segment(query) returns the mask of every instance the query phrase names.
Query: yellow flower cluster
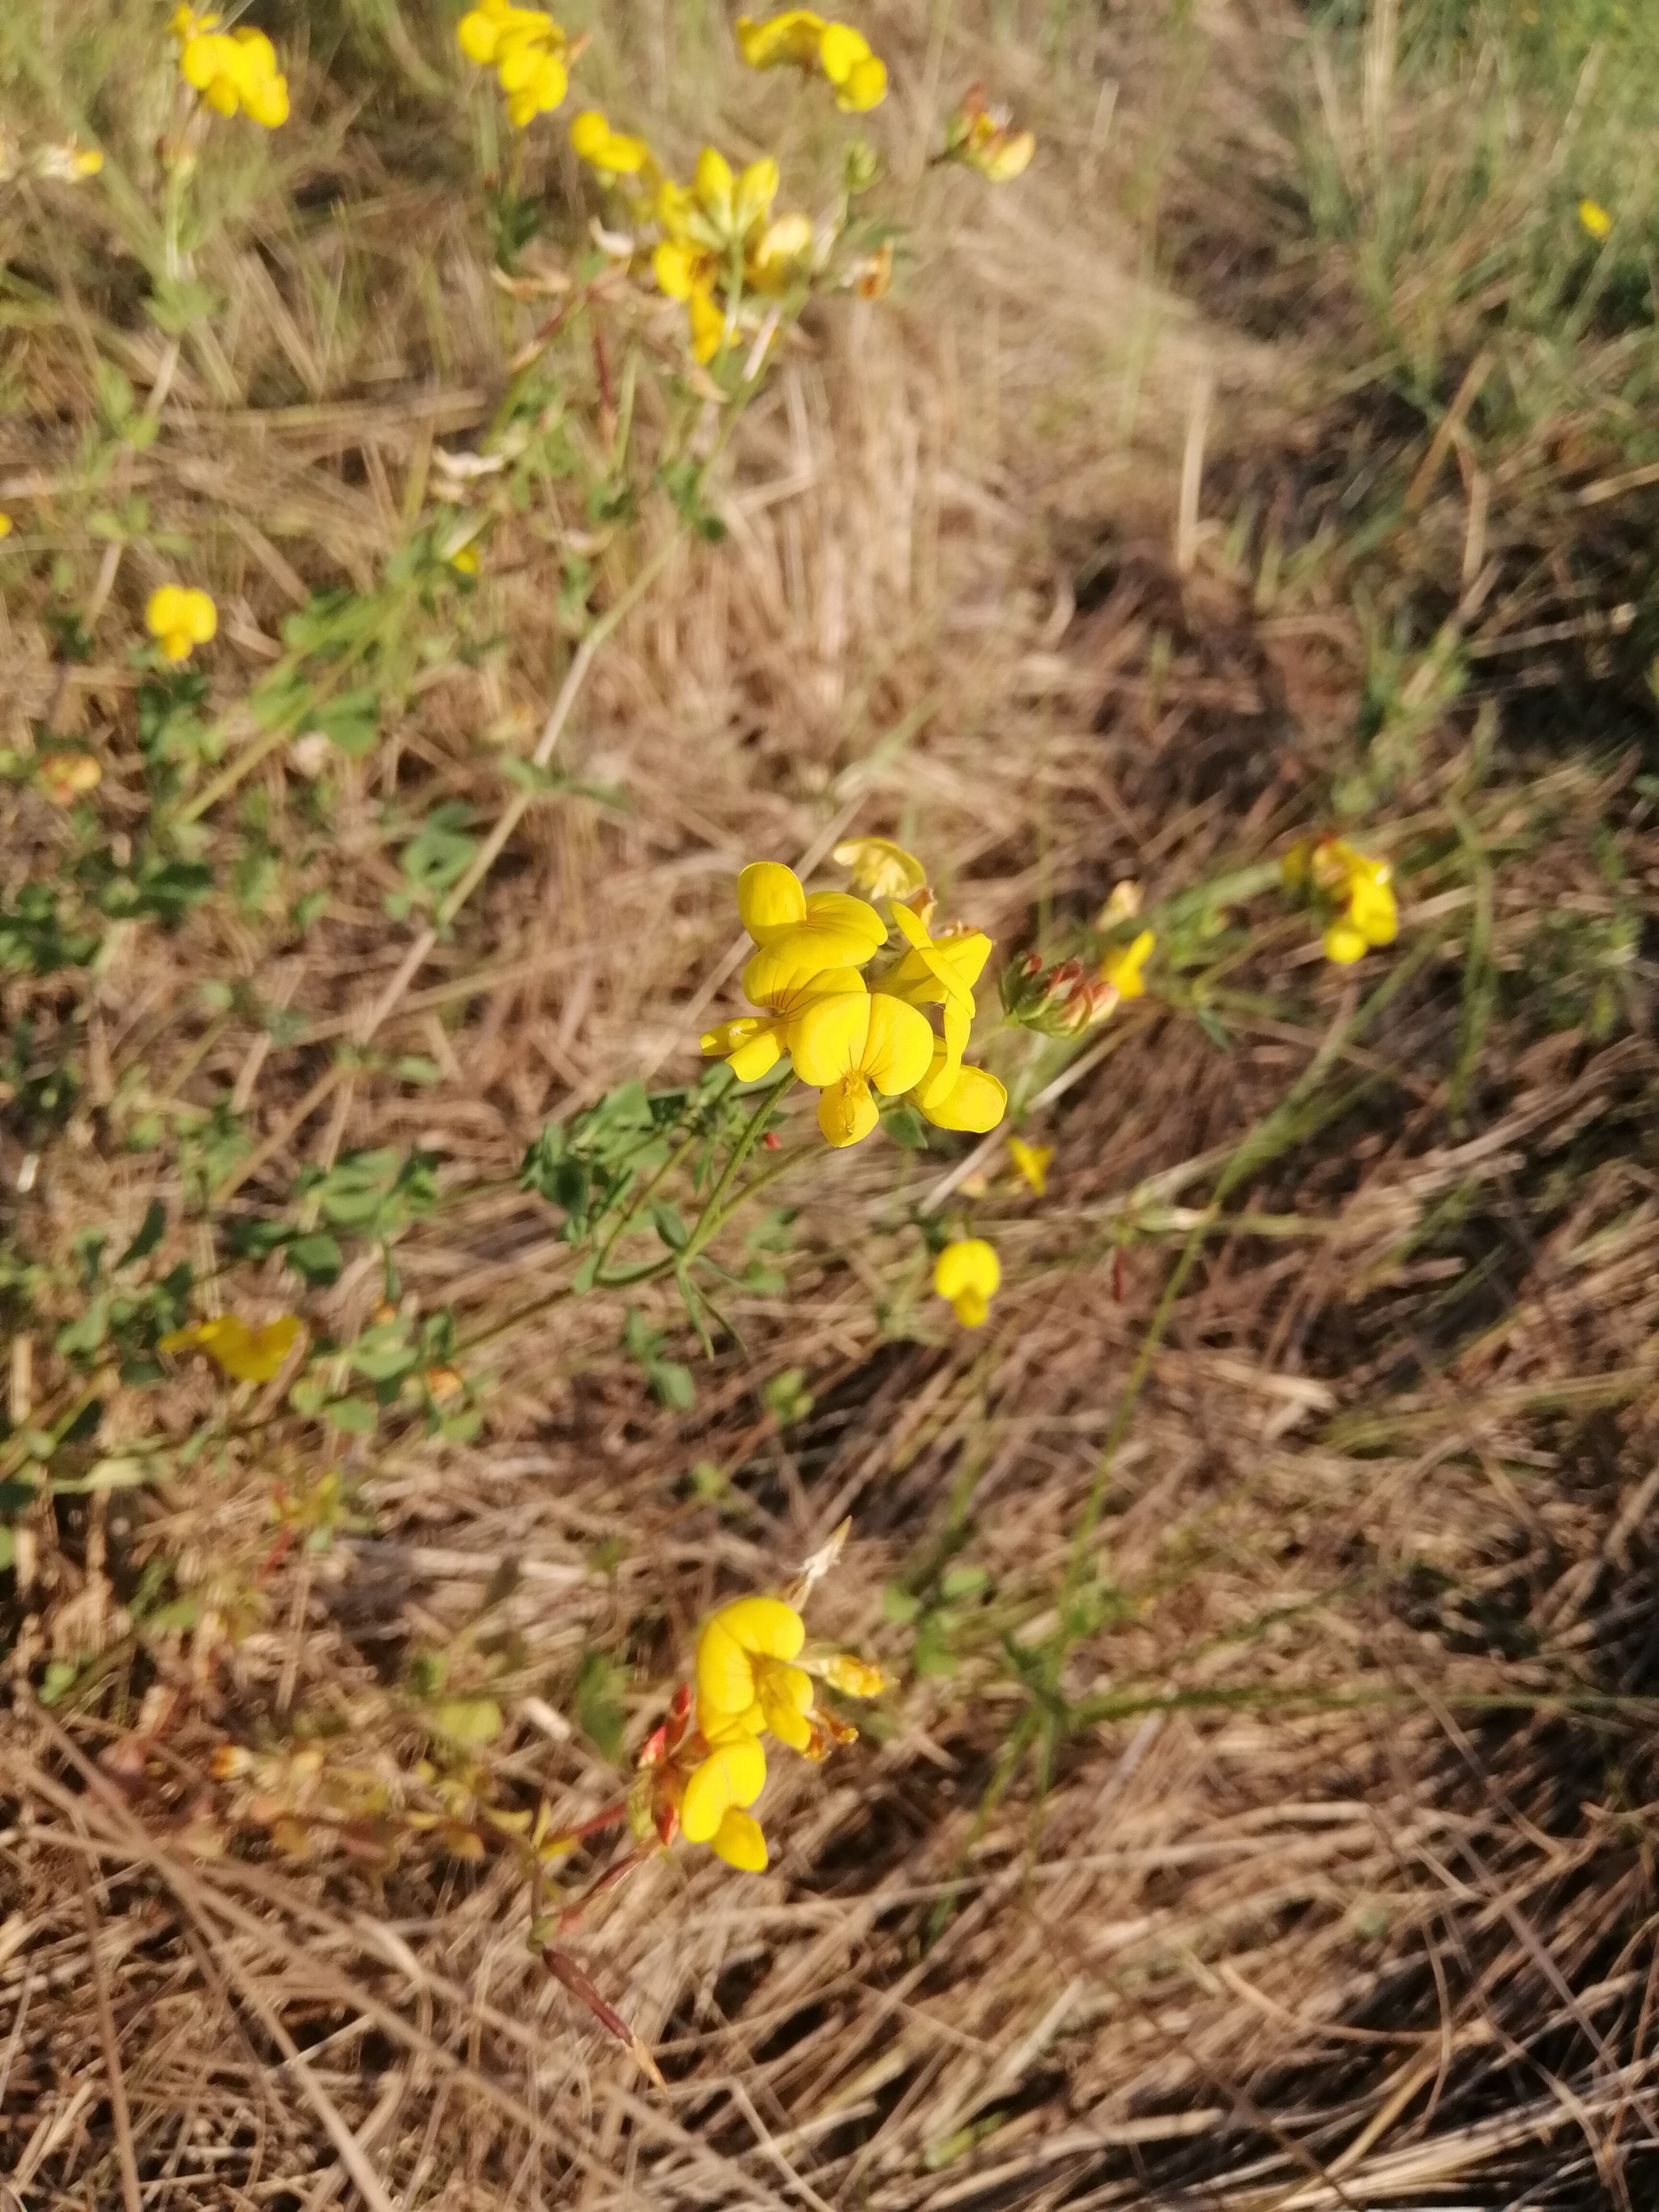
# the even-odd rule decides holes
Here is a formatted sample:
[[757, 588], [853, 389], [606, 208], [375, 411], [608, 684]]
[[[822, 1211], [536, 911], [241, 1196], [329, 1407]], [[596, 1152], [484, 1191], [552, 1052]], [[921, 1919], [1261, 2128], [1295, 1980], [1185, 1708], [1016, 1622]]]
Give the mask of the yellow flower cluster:
[[146, 608], [146, 626], [167, 659], [179, 663], [189, 658], [195, 647], [210, 642], [217, 631], [217, 611], [212, 598], [204, 590], [169, 584], [152, 593]]
[[1353, 964], [1369, 950], [1392, 943], [1398, 933], [1398, 908], [1391, 885], [1391, 868], [1387, 861], [1365, 854], [1340, 837], [1329, 836], [1293, 847], [1282, 863], [1283, 879], [1292, 890], [1311, 889], [1329, 916], [1322, 940], [1328, 957], [1340, 964]]
[[[819, 1091], [818, 1126], [832, 1146], [848, 1146], [869, 1135], [880, 1118], [876, 1096], [907, 1099], [935, 1126], [979, 1134], [995, 1127], [1006, 1110], [1006, 1092], [994, 1075], [963, 1061], [975, 1012], [973, 990], [990, 954], [992, 942], [978, 930], [957, 929], [934, 937], [916, 908], [887, 890], [893, 929], [902, 946], [870, 983], [862, 972], [888, 945], [890, 929], [872, 904], [845, 892], [806, 893], [793, 871], [775, 862], [757, 862], [741, 871], [737, 885], [739, 915], [758, 949], [743, 969], [742, 989], [757, 1013], [723, 1023], [701, 1038], [703, 1053], [725, 1059], [743, 1081], [763, 1078], [787, 1054], [799, 1079]], [[837, 856], [862, 882], [904, 883], [921, 873], [920, 863], [885, 840], [867, 840], [837, 848]], [[940, 1007], [941, 1033], [936, 1034], [925, 1009]]]
[[847, 112], [864, 112], [878, 106], [886, 94], [888, 78], [885, 65], [872, 52], [863, 35], [849, 25], [827, 19], [806, 9], [790, 9], [761, 23], [745, 16], [738, 17], [734, 31], [744, 64], [759, 70], [786, 64], [822, 75], [835, 90], [837, 107]]
[[263, 33], [246, 27], [227, 33], [220, 27], [223, 18], [215, 13], [200, 14], [181, 3], [172, 18], [171, 31], [179, 46], [179, 66], [183, 79], [220, 113], [229, 118], [241, 112], [268, 130], [285, 124], [289, 115], [289, 89], [270, 39]]
[[507, 100], [510, 118], [515, 128], [525, 129], [538, 114], [555, 112], [562, 103], [568, 89], [569, 41], [562, 27], [544, 10], [513, 5], [510, 0], [481, 0], [460, 19], [457, 30], [458, 41], [466, 58], [479, 66], [493, 68]]
[[763, 1871], [769, 1861], [764, 1835], [750, 1811], [764, 1785], [768, 1768], [762, 1738], [769, 1733], [805, 1758], [822, 1760], [832, 1741], [849, 1741], [855, 1733], [817, 1708], [814, 1676], [853, 1696], [876, 1696], [883, 1686], [879, 1670], [848, 1655], [809, 1651], [800, 1613], [782, 1599], [754, 1595], [724, 1606], [706, 1621], [698, 1638], [695, 1662], [697, 1732], [690, 1747], [696, 1760], [678, 1784], [679, 1827], [690, 1843], [707, 1843], [724, 1862], [741, 1870]]

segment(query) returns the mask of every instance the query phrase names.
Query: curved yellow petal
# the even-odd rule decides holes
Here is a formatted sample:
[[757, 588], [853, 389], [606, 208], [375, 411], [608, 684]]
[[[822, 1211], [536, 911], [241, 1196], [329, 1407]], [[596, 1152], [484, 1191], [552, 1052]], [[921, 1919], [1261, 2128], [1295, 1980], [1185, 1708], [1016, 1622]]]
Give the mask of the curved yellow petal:
[[1323, 933], [1322, 943], [1325, 952], [1332, 961], [1340, 964], [1352, 964], [1362, 958], [1368, 948], [1364, 935], [1344, 917], [1330, 925]]
[[819, 42], [819, 63], [830, 82], [840, 88], [860, 63], [871, 58], [872, 50], [864, 36], [851, 26], [839, 22], [826, 23]]
[[952, 1083], [940, 1096], [918, 1094], [918, 1104], [925, 1117], [935, 1126], [962, 1133], [984, 1134], [997, 1127], [1006, 1113], [1007, 1093], [1001, 1081], [986, 1069], [966, 1065], [959, 1068]]
[[708, 283], [704, 283], [695, 285], [688, 302], [691, 351], [694, 360], [703, 365], [714, 359], [726, 342], [726, 318]]
[[736, 181], [731, 165], [717, 149], [705, 146], [699, 155], [694, 173], [693, 190], [699, 205], [722, 232], [731, 228], [733, 197]]
[[769, 1863], [767, 1844], [760, 1825], [750, 1814], [733, 1807], [727, 1808], [709, 1843], [716, 1856], [739, 1871], [763, 1872]]
[[1369, 945], [1380, 946], [1393, 942], [1398, 932], [1398, 913], [1395, 895], [1387, 881], [1356, 882], [1349, 903], [1349, 920]]
[[810, 999], [834, 994], [860, 993], [867, 988], [858, 967], [825, 962], [825, 950], [833, 950], [833, 943], [813, 931], [790, 931], [752, 956], [742, 971], [741, 984], [745, 997], [757, 1006], [797, 1012]]
[[731, 1601], [711, 1617], [711, 1624], [718, 1622], [747, 1652], [783, 1662], [793, 1662], [805, 1644], [805, 1626], [799, 1613], [784, 1600], [764, 1595], [751, 1595]]
[[767, 216], [780, 189], [781, 173], [777, 160], [768, 155], [747, 166], [738, 179], [733, 197], [732, 223], [734, 234], [744, 238]]
[[793, 1070], [800, 1080], [818, 1089], [836, 1085], [860, 1066], [869, 1035], [873, 1000], [866, 992], [840, 994], [813, 1000], [792, 1024], [790, 1043]]
[[716, 1746], [688, 1778], [680, 1809], [681, 1827], [689, 1842], [709, 1842], [719, 1830], [730, 1808], [748, 1807], [760, 1796], [766, 1778], [765, 1756], [757, 1740], [742, 1736]]
[[869, 1081], [890, 1097], [914, 1089], [927, 1072], [933, 1051], [934, 1035], [925, 1016], [902, 1001], [879, 991], [870, 995], [867, 1035], [860, 1065]]
[[750, 864], [741, 870], [737, 879], [737, 896], [739, 915], [745, 929], [761, 943], [760, 931], [774, 931], [801, 923], [806, 917], [808, 902], [802, 885], [793, 870], [779, 863], [761, 861]]
[[970, 1291], [987, 1301], [997, 1292], [1001, 1280], [1000, 1262], [994, 1247], [984, 1238], [958, 1239], [945, 1247], [936, 1261], [933, 1279], [936, 1293], [951, 1304]]
[[817, 1117], [821, 1132], [833, 1148], [844, 1148], [862, 1141], [877, 1127], [880, 1115], [866, 1080], [860, 1073], [850, 1073], [820, 1092]]
[[1048, 1170], [1054, 1156], [1054, 1147], [1032, 1145], [1015, 1134], [1006, 1139], [1009, 1156], [1017, 1173], [1036, 1197], [1045, 1195]]
[[835, 848], [831, 857], [836, 865], [848, 870], [854, 890], [868, 898], [884, 897], [899, 901], [926, 887], [926, 871], [921, 860], [894, 841], [878, 836], [847, 840]]
[[861, 957], [867, 960], [885, 943], [888, 930], [879, 914], [867, 902], [842, 892], [817, 892], [807, 896], [805, 921], [815, 929], [833, 933], [861, 944], [866, 948]]
[[807, 9], [790, 9], [762, 22], [739, 15], [733, 28], [741, 57], [747, 66], [758, 70], [787, 64], [810, 69], [817, 65], [820, 42], [827, 26], [825, 19]]
[[888, 73], [884, 64], [874, 55], [869, 55], [854, 64], [839, 86], [836, 106], [843, 112], [856, 113], [871, 111], [884, 99], [888, 85]]

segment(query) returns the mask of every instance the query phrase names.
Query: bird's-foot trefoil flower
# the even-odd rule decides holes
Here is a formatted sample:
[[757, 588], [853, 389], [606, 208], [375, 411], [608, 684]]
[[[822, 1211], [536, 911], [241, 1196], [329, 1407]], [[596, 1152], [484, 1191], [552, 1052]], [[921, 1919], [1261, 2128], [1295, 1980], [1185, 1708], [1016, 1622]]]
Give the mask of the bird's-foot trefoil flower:
[[884, 98], [889, 80], [885, 65], [873, 53], [863, 34], [849, 25], [829, 19], [806, 9], [791, 9], [763, 21], [739, 15], [734, 27], [739, 51], [746, 64], [759, 70], [785, 64], [822, 74], [835, 90], [837, 106], [846, 112], [867, 112]]
[[1017, 1135], [1011, 1135], [1006, 1141], [1010, 1160], [1017, 1174], [1036, 1197], [1045, 1195], [1048, 1171], [1054, 1156], [1054, 1147], [1030, 1144]]
[[1367, 854], [1341, 838], [1330, 835], [1293, 847], [1280, 866], [1284, 881], [1293, 890], [1311, 891], [1328, 918], [1322, 934], [1323, 951], [1333, 962], [1347, 966], [1360, 960], [1368, 950], [1392, 943], [1398, 933], [1398, 909], [1391, 883], [1391, 868], [1386, 860]]
[[1145, 928], [1127, 947], [1108, 953], [1099, 963], [1100, 979], [1115, 988], [1120, 1000], [1132, 1000], [1144, 995], [1146, 988], [1143, 969], [1156, 944], [1155, 932]]
[[951, 1305], [958, 1322], [965, 1328], [976, 1328], [988, 1318], [990, 1301], [1000, 1285], [1002, 1267], [994, 1249], [986, 1239], [975, 1237], [955, 1240], [942, 1249], [935, 1265], [933, 1280], [936, 1292]]
[[233, 1380], [257, 1382], [270, 1382], [278, 1374], [304, 1334], [302, 1322], [290, 1314], [254, 1328], [234, 1315], [204, 1321], [161, 1337], [158, 1349], [171, 1355], [193, 1349], [202, 1349]]
[[946, 999], [942, 1013], [943, 1036], [933, 1039], [931, 1065], [909, 1097], [923, 1117], [936, 1126], [966, 1133], [986, 1134], [999, 1125], [1006, 1111], [1007, 1093], [1000, 1080], [984, 1068], [963, 1064], [972, 1020], [971, 999], [965, 1007], [958, 1000]]
[[858, 969], [844, 966], [824, 969], [815, 967], [810, 948], [797, 955], [786, 946], [777, 951], [761, 950], [744, 967], [744, 994], [763, 1012], [724, 1022], [702, 1036], [699, 1042], [705, 1055], [724, 1059], [741, 1082], [755, 1081], [767, 1074], [791, 1048], [793, 1032], [803, 1012], [818, 997], [862, 993], [866, 987]]
[[807, 1006], [794, 1024], [791, 1053], [794, 1073], [802, 1081], [819, 1090], [818, 1122], [826, 1140], [837, 1149], [858, 1143], [874, 1129], [880, 1116], [874, 1093], [896, 1097], [913, 1090], [927, 1073], [933, 1056], [934, 1036], [925, 1016], [904, 1001], [879, 991], [823, 997]]
[[848, 871], [852, 891], [867, 899], [908, 900], [927, 887], [926, 871], [921, 860], [896, 842], [878, 836], [847, 840], [836, 846], [831, 855], [836, 865]]
[[265, 129], [276, 129], [287, 121], [289, 112], [289, 89], [270, 39], [262, 32], [244, 26], [227, 33], [221, 27], [223, 19], [216, 13], [198, 13], [186, 4], [179, 6], [169, 26], [179, 47], [179, 68], [185, 81], [222, 115], [233, 118], [240, 110]]
[[211, 641], [217, 631], [217, 611], [212, 598], [203, 589], [170, 585], [163, 586], [152, 594], [146, 606], [145, 624], [167, 659], [176, 663], [187, 659], [197, 647]]
[[941, 159], [973, 167], [994, 185], [1011, 181], [1023, 173], [1033, 157], [1036, 141], [1030, 131], [1014, 131], [1008, 111], [987, 106], [982, 85], [973, 85], [946, 122], [945, 146]]
[[830, 892], [806, 893], [793, 871], [779, 863], [763, 861], [749, 864], [739, 873], [737, 884], [738, 908], [744, 928], [760, 948], [816, 963], [818, 967], [866, 966], [886, 940], [887, 927], [873, 907], [848, 894]]
[[1611, 234], [1614, 226], [1613, 216], [1607, 208], [1592, 198], [1584, 198], [1579, 204], [1577, 213], [1581, 227], [1589, 237], [1599, 243], [1605, 242]]
[[524, 129], [539, 114], [554, 112], [562, 105], [568, 88], [569, 42], [562, 27], [544, 10], [512, 5], [512, 0], [478, 0], [478, 4], [462, 16], [457, 28], [458, 41], [467, 58], [479, 66], [493, 68], [507, 101], [509, 118], [516, 128]]
[[578, 115], [572, 123], [568, 137], [574, 154], [607, 179], [637, 179], [648, 183], [655, 179], [655, 164], [648, 144], [639, 137], [614, 130], [602, 111], [587, 110]]

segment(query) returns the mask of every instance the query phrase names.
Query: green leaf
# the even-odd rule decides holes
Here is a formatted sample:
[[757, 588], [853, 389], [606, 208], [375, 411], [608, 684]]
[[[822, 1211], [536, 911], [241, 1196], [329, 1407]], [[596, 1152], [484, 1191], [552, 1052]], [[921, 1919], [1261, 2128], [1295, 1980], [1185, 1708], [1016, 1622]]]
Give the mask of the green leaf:
[[650, 1210], [656, 1232], [665, 1245], [675, 1252], [683, 1251], [689, 1241], [689, 1232], [677, 1208], [666, 1201], [653, 1200]]
[[446, 1700], [433, 1708], [429, 1717], [434, 1729], [453, 1742], [469, 1749], [482, 1749], [501, 1735], [506, 1723], [500, 1706], [494, 1698], [483, 1696]]
[[324, 1404], [320, 1409], [324, 1419], [331, 1425], [348, 1433], [364, 1435], [373, 1434], [377, 1425], [377, 1408], [356, 1398], [345, 1398]]
[[911, 1626], [922, 1613], [922, 1601], [896, 1583], [889, 1583], [883, 1587], [882, 1601], [884, 1616], [892, 1626]]
[[344, 1263], [341, 1249], [335, 1238], [325, 1232], [317, 1232], [294, 1239], [284, 1250], [284, 1263], [310, 1285], [332, 1285], [340, 1276]]
[[118, 1270], [147, 1257], [158, 1245], [165, 1231], [167, 1216], [165, 1206], [159, 1200], [152, 1200], [148, 1207], [143, 1223], [132, 1240], [114, 1264]]
[[814, 1404], [813, 1395], [804, 1388], [805, 1370], [799, 1368], [789, 1368], [769, 1378], [762, 1389], [763, 1401], [782, 1427], [787, 1427], [805, 1418]]
[[36, 1694], [41, 1705], [50, 1708], [59, 1703], [74, 1686], [80, 1671], [77, 1663], [64, 1659], [56, 1659], [48, 1663]]
[[605, 1654], [593, 1649], [585, 1652], [579, 1666], [574, 1699], [576, 1723], [607, 1759], [614, 1763], [621, 1758], [628, 1711], [622, 1695], [628, 1677]]
[[942, 1577], [939, 1587], [941, 1598], [949, 1602], [981, 1595], [990, 1587], [992, 1578], [988, 1571], [981, 1566], [964, 1565], [950, 1568]]
[[696, 1401], [696, 1386], [690, 1370], [679, 1363], [669, 1361], [653, 1362], [647, 1370], [648, 1385], [658, 1402], [667, 1409], [683, 1412], [690, 1410]]

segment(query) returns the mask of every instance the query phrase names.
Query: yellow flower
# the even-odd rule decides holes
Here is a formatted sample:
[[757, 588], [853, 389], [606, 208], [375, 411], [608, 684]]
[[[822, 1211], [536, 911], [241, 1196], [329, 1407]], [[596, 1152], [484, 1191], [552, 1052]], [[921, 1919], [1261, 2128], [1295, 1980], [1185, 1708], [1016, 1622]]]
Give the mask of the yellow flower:
[[971, 1005], [947, 1000], [943, 1009], [943, 1037], [932, 1040], [932, 1063], [911, 1094], [912, 1103], [933, 1125], [959, 1132], [984, 1135], [998, 1126], [1006, 1111], [1007, 1094], [1000, 1080], [983, 1068], [963, 1065], [963, 1055], [968, 1042], [972, 1018]]
[[1388, 861], [1367, 854], [1342, 839], [1329, 836], [1291, 848], [1281, 864], [1282, 878], [1291, 888], [1312, 887], [1339, 908], [1322, 934], [1326, 956], [1340, 964], [1352, 964], [1370, 949], [1393, 942], [1398, 932], [1398, 912]]
[[7, 514], [0, 511], [0, 540], [11, 534], [15, 526], [11, 517]]
[[847, 840], [835, 848], [832, 855], [835, 864], [848, 871], [853, 890], [866, 898], [905, 899], [926, 887], [926, 869], [918, 859], [892, 840], [876, 836]]
[[820, 996], [861, 993], [866, 988], [858, 969], [846, 966], [821, 969], [812, 966], [810, 949], [793, 953], [787, 945], [781, 951], [761, 951], [746, 964], [742, 982], [745, 996], [763, 1012], [724, 1022], [702, 1036], [699, 1045], [706, 1056], [724, 1058], [741, 1082], [754, 1081], [765, 1075], [790, 1048], [792, 1033], [805, 1007]]
[[969, 1329], [981, 1326], [988, 1316], [989, 1302], [1000, 1287], [1001, 1274], [1000, 1261], [993, 1246], [982, 1238], [956, 1240], [943, 1249], [936, 1263], [933, 1279], [936, 1292], [951, 1304], [959, 1322]]
[[447, 556], [447, 565], [453, 570], [466, 576], [475, 576], [479, 573], [481, 563], [480, 548], [475, 540], [460, 547]]
[[988, 108], [981, 88], [975, 86], [946, 122], [944, 158], [974, 168], [994, 185], [1012, 180], [1024, 172], [1035, 153], [1036, 139], [1030, 131], [1014, 131], [1007, 111]]
[[1054, 1147], [1030, 1145], [1015, 1134], [1007, 1138], [1007, 1149], [1015, 1170], [1035, 1195], [1040, 1198], [1045, 1194], [1048, 1170], [1054, 1155]]
[[222, 18], [216, 14], [198, 14], [187, 6], [179, 6], [172, 21], [171, 30], [179, 45], [179, 66], [184, 80], [223, 116], [232, 117], [240, 110], [264, 128], [275, 129], [288, 120], [289, 106], [287, 80], [278, 69], [275, 50], [265, 33], [246, 27], [228, 33], [218, 28]]
[[758, 1741], [750, 1735], [735, 1734], [727, 1740], [716, 1743], [687, 1778], [680, 1807], [680, 1824], [689, 1842], [713, 1842], [720, 1832], [733, 1808], [744, 1809], [759, 1797], [766, 1779], [765, 1755]]
[[479, 66], [493, 66], [507, 100], [509, 118], [516, 128], [525, 128], [539, 113], [554, 112], [562, 102], [568, 89], [568, 39], [562, 27], [543, 10], [517, 7], [508, 0], [479, 0], [479, 4], [461, 18], [456, 34], [464, 54]]
[[640, 138], [614, 131], [602, 112], [590, 109], [576, 116], [570, 128], [569, 141], [576, 155], [606, 178], [639, 175], [652, 167], [652, 155], [647, 143]]
[[846, 894], [829, 892], [806, 894], [793, 872], [780, 863], [757, 862], [745, 866], [737, 878], [737, 899], [743, 926], [761, 948], [787, 954], [818, 969], [841, 966], [864, 967], [885, 941], [887, 932], [879, 915], [866, 902]]
[[738, 1600], [720, 1609], [705, 1622], [699, 1636], [695, 1662], [700, 1726], [711, 1745], [742, 1737], [756, 1739], [767, 1729], [799, 1753], [811, 1743], [812, 1681], [809, 1675], [793, 1663], [805, 1643], [805, 1625], [795, 1609], [781, 1599], [756, 1596]]
[[189, 658], [195, 647], [210, 642], [217, 632], [217, 610], [210, 594], [198, 588], [168, 585], [160, 588], [150, 597], [146, 608], [146, 627], [168, 659], [179, 663]]
[[897, 998], [880, 992], [837, 994], [815, 1000], [805, 1008], [795, 1024], [791, 1048], [793, 1069], [801, 1080], [820, 1090], [817, 1121], [829, 1144], [840, 1149], [860, 1141], [875, 1128], [879, 1117], [873, 1091], [895, 1097], [914, 1089], [927, 1074], [933, 1051], [934, 1036], [925, 1016]]
[[1156, 942], [1155, 933], [1149, 929], [1141, 931], [1127, 948], [1106, 957], [1100, 964], [1100, 979], [1114, 987], [1121, 999], [1128, 1000], [1144, 995], [1146, 987], [1142, 971]]
[[767, 225], [747, 257], [744, 273], [752, 289], [774, 295], [784, 291], [811, 260], [817, 243], [811, 218], [803, 213], [793, 213], [779, 217]]
[[71, 139], [64, 145], [45, 148], [37, 158], [37, 167], [41, 175], [57, 181], [76, 183], [99, 174], [104, 165], [104, 157], [100, 150], [82, 147], [76, 140]]
[[935, 939], [911, 908], [896, 903], [891, 908], [895, 924], [910, 948], [883, 981], [883, 988], [913, 1005], [939, 1004], [963, 1007], [970, 1020], [975, 1007], [972, 992], [993, 950], [990, 939], [983, 932], [969, 929], [953, 931]]
[[161, 1338], [158, 1349], [170, 1354], [198, 1348], [204, 1351], [233, 1380], [266, 1382], [276, 1376], [303, 1334], [303, 1324], [295, 1316], [284, 1316], [254, 1329], [234, 1316], [203, 1322]]
[[94, 757], [86, 752], [68, 751], [49, 753], [41, 759], [34, 780], [45, 796], [58, 805], [68, 805], [73, 799], [94, 789], [102, 780], [101, 765]]
[[1580, 202], [1577, 212], [1581, 226], [1590, 237], [1598, 242], [1606, 241], [1614, 228], [1613, 216], [1606, 208], [1592, 198], [1586, 198]]
[[887, 90], [887, 71], [860, 33], [847, 24], [830, 21], [806, 9], [791, 9], [762, 22], [739, 16], [734, 29], [744, 64], [758, 70], [785, 64], [821, 72], [836, 91], [836, 105], [845, 112], [866, 112], [880, 103]]

